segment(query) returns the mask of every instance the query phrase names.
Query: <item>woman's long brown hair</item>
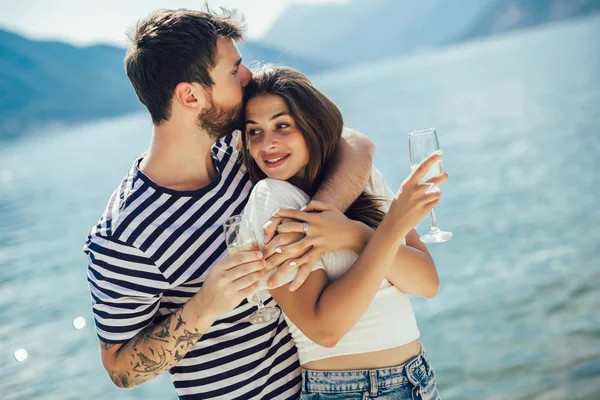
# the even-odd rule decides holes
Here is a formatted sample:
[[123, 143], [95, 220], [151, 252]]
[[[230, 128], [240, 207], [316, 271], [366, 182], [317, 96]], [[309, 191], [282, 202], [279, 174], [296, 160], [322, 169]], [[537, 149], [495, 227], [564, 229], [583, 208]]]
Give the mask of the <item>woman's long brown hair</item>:
[[[276, 95], [281, 97], [286, 103], [299, 131], [303, 134], [309, 150], [309, 162], [306, 168], [304, 187], [308, 188], [307, 194], [312, 197], [323, 180], [325, 172], [340, 141], [343, 127], [343, 117], [337, 106], [326, 96], [315, 87], [306, 76], [291, 68], [271, 65], [263, 65], [253, 72], [253, 78], [245, 89], [245, 105], [251, 99], [264, 95]], [[386, 214], [379, 208], [387, 200], [363, 192], [345, 213], [347, 217], [364, 223], [374, 229], [380, 224]], [[243, 132], [242, 137], [241, 150], [244, 162], [249, 171], [251, 179], [256, 182], [267, 177], [255, 162], [249, 151], [247, 133]]]

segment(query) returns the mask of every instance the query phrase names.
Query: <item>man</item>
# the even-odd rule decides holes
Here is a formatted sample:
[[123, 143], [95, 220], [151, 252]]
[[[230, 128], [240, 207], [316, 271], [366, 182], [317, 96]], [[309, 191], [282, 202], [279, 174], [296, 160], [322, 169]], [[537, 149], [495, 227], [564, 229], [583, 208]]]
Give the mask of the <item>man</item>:
[[[150, 148], [133, 166], [111, 197], [103, 215], [89, 235], [84, 248], [89, 257], [88, 278], [97, 330], [101, 343], [102, 361], [114, 384], [123, 388], [133, 387], [170, 370], [179, 397], [183, 399], [288, 399], [298, 397], [301, 379], [296, 351], [282, 316], [275, 324], [249, 325], [247, 317], [257, 309], [243, 299], [253, 291], [265, 270], [286, 263], [273, 279], [275, 283], [291, 270], [289, 260], [302, 256], [306, 249], [277, 237], [262, 252], [245, 252], [228, 257], [221, 226], [228, 217], [242, 211], [252, 186], [246, 170], [238, 160], [237, 134], [230, 134], [238, 128], [244, 87], [252, 77], [234, 45], [244, 31], [232, 13], [218, 15], [208, 12], [181, 10], [160, 10], [139, 23], [132, 37], [125, 61], [128, 76], [140, 100], [149, 110], [153, 123], [153, 135]], [[369, 140], [354, 132], [344, 132], [345, 140], [338, 150], [335, 162], [315, 198], [345, 209], [359, 196], [369, 178], [373, 148]], [[311, 272], [311, 262], [301, 265], [292, 286], [299, 286]], [[323, 252], [336, 248], [313, 250], [309, 259], [317, 260]], [[274, 235], [275, 220], [268, 233], [269, 239]]]

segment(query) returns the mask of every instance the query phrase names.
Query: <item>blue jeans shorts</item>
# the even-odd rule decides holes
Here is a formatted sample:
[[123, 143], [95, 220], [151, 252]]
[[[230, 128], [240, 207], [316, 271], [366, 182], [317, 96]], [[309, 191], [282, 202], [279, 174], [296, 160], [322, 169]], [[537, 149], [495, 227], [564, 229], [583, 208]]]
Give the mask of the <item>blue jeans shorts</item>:
[[386, 400], [441, 400], [436, 386], [436, 375], [425, 352], [421, 351], [419, 355], [399, 366], [367, 370], [331, 371], [319, 371], [302, 369], [302, 387], [301, 400], [336, 400], [340, 399], [365, 400], [369, 399]]

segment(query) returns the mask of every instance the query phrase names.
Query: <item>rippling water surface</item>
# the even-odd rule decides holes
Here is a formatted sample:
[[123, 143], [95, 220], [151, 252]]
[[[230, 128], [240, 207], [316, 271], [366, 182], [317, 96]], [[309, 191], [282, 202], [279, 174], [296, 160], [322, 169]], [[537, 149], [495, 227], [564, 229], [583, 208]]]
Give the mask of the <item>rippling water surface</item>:
[[[452, 242], [431, 247], [443, 282], [436, 300], [414, 300], [423, 340], [435, 365], [443, 399], [599, 399], [600, 387], [600, 212], [596, 202], [600, 192], [600, 19], [596, 18], [430, 52], [315, 77], [316, 83], [339, 104], [349, 125], [369, 134], [377, 144], [376, 163], [395, 189], [408, 173], [406, 132], [419, 127], [437, 127], [444, 150], [444, 167], [452, 174], [438, 209], [439, 226], [456, 233]], [[80, 250], [87, 231], [100, 215], [112, 190], [149, 142], [149, 124], [145, 115], [134, 115], [93, 123], [0, 147], [0, 396], [4, 399], [175, 399], [168, 375], [130, 391], [116, 390], [101, 367], [86, 283], [86, 259]], [[13, 357], [14, 350], [25, 348], [29, 357], [19, 364]], [[72, 323], [76, 316], [85, 316], [88, 325], [77, 331]]]

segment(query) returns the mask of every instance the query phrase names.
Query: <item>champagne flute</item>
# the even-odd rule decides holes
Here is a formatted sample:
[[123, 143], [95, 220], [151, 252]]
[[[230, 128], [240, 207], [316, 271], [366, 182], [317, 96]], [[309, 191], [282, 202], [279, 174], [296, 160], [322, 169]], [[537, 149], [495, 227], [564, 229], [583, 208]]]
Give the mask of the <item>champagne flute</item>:
[[[409, 133], [409, 159], [412, 172], [420, 163], [430, 155], [436, 151], [440, 150], [439, 142], [437, 134], [434, 129], [420, 129]], [[451, 239], [454, 234], [439, 229], [433, 208], [430, 214], [431, 218], [431, 224], [430, 231], [420, 237], [421, 241], [425, 243], [440, 243], [445, 242]], [[423, 182], [443, 173], [441, 158], [440, 161], [432, 166], [422, 181]], [[440, 190], [437, 186], [432, 186], [428, 191]]]
[[[223, 226], [227, 248], [230, 255], [234, 255], [240, 252], [247, 251], [259, 251], [259, 245], [249, 220], [242, 215], [235, 215], [225, 221]], [[267, 300], [268, 294], [264, 299], [261, 295], [267, 290], [266, 282], [270, 276], [267, 275], [259, 281], [259, 287], [246, 299], [252, 304], [256, 305], [259, 308], [249, 317], [249, 321], [253, 324], [263, 324], [271, 322], [279, 317], [280, 311], [277, 307], [264, 305], [263, 300]]]

